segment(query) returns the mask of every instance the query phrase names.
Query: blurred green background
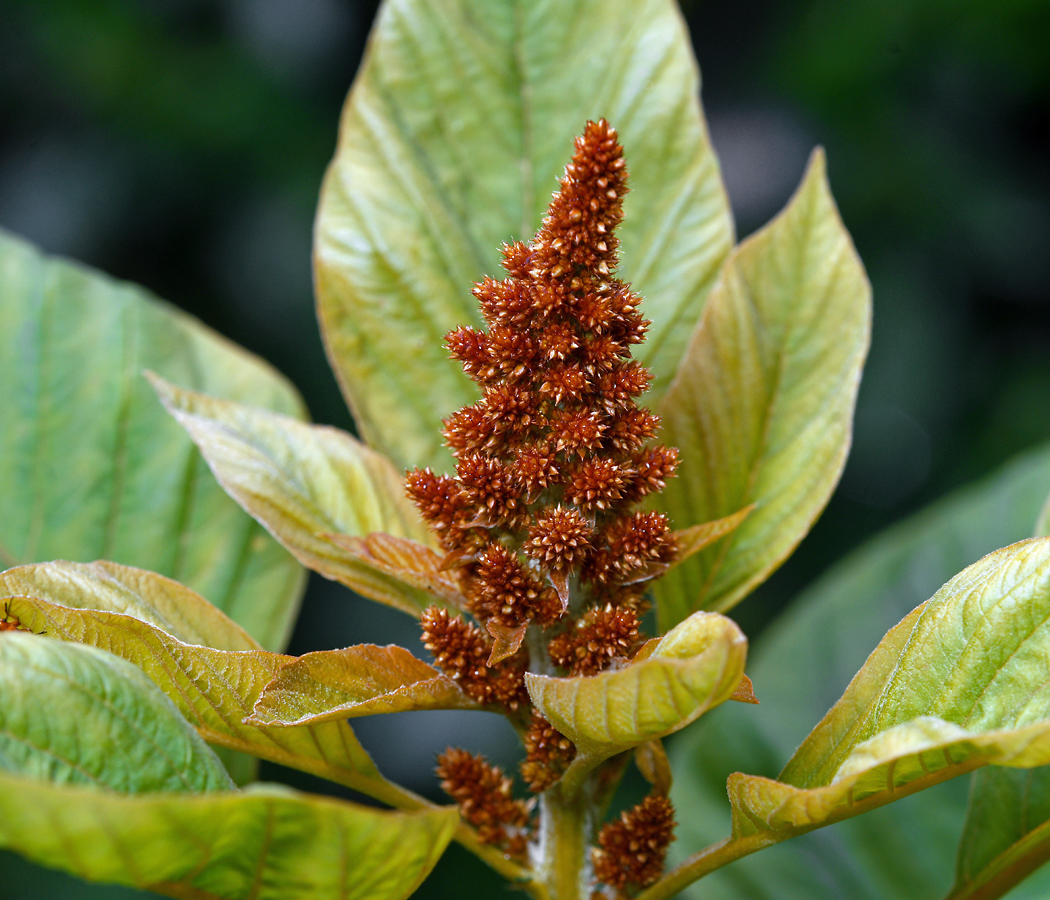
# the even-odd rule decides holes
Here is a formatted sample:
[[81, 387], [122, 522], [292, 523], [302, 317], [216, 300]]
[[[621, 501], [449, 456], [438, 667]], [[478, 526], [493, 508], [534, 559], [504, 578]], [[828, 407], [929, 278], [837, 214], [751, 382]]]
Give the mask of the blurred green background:
[[[703, 98], [742, 238], [780, 209], [797, 182], [813, 144], [827, 147], [832, 188], [874, 285], [874, 341], [859, 400], [854, 447], [843, 482], [822, 519], [791, 561], [734, 614], [752, 636], [816, 574], [872, 533], [1050, 435], [1050, 4], [1044, 0], [813, 0], [744, 0], [733, 4], [684, 0], [683, 6], [704, 75]], [[5, 0], [0, 5], [0, 225], [56, 252], [141, 283], [277, 365], [300, 388], [316, 421], [353, 427], [323, 356], [311, 302], [310, 230], [320, 179], [334, 147], [339, 110], [360, 58], [377, 3], [332, 0]], [[432, 757], [448, 743], [463, 742], [513, 766], [513, 738], [489, 716], [420, 714], [363, 721], [359, 731], [389, 774], [433, 796]], [[364, 602], [320, 579], [313, 578], [291, 652], [369, 641], [412, 643], [416, 629], [406, 617]], [[83, 886], [0, 853], [0, 899], [144, 897], [131, 891]], [[419, 897], [459, 896], [465, 876], [478, 896], [499, 892], [498, 883], [454, 847]], [[263, 776], [318, 790], [328, 787], [266, 765]]]

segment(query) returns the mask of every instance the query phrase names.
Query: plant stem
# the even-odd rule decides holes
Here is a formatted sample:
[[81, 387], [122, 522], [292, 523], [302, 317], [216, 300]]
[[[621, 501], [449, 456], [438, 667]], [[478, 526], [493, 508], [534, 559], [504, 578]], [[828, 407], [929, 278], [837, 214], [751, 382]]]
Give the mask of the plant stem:
[[636, 896], [635, 900], [667, 900], [692, 883], [713, 871], [741, 858], [778, 842], [777, 838], [767, 834], [757, 834], [742, 838], [727, 838], [706, 848], [691, 856], [687, 860]]
[[539, 857], [536, 863], [536, 878], [545, 886], [549, 900], [583, 900], [588, 896], [587, 879], [588, 858], [587, 851], [593, 827], [593, 812], [585, 791], [579, 791], [567, 796], [557, 785], [540, 796], [541, 827]]

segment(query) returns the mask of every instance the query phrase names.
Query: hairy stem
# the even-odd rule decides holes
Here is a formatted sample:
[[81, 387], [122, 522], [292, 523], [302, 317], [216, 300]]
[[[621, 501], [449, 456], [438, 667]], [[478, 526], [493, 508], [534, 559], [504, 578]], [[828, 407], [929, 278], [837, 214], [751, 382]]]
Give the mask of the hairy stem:
[[541, 796], [541, 824], [539, 858], [535, 861], [536, 877], [545, 887], [549, 900], [583, 900], [588, 896], [589, 864], [587, 852], [593, 829], [593, 808], [583, 791], [567, 795], [556, 785]]

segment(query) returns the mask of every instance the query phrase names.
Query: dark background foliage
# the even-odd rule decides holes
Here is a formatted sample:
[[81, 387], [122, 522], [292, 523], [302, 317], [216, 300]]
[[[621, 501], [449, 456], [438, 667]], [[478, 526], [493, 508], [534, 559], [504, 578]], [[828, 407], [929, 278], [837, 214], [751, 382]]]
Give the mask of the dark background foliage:
[[[826, 145], [832, 188], [874, 285], [874, 341], [858, 404], [854, 449], [841, 486], [820, 522], [792, 560], [735, 614], [753, 636], [800, 588], [864, 538], [956, 486], [981, 476], [1021, 449], [1050, 438], [1050, 5], [1043, 0], [745, 0], [734, 4], [682, 0], [704, 75], [704, 102], [742, 237], [756, 229], [781, 207], [797, 182], [812, 144]], [[0, 224], [45, 248], [146, 286], [272, 362], [297, 384], [317, 421], [352, 427], [324, 358], [312, 310], [309, 233], [320, 179], [334, 148], [339, 110], [360, 58], [377, 3], [356, 0], [6, 0], [0, 6]], [[465, 717], [367, 721], [359, 731], [390, 774], [432, 793], [429, 760], [448, 742], [480, 743], [512, 765], [509, 736]], [[366, 641], [414, 641], [413, 623], [316, 578], [311, 583], [291, 652]], [[135, 892], [80, 887], [2, 855], [0, 898], [133, 896]], [[433, 898], [463, 857], [454, 847], [424, 891]], [[493, 886], [471, 868], [472, 885], [481, 893]], [[264, 767], [264, 778], [287, 777], [274, 767]], [[462, 876], [444, 890], [459, 895]], [[299, 786], [324, 789], [292, 775]]]

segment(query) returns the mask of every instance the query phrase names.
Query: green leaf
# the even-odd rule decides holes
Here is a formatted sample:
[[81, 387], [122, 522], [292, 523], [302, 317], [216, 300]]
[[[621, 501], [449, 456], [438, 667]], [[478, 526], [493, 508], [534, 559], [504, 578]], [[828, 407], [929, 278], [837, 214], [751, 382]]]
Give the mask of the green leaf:
[[[958, 857], [956, 879], [948, 900], [990, 900], [1004, 895], [1050, 858], [1050, 769], [1017, 770], [994, 767], [975, 772], [970, 803]], [[1045, 877], [1042, 886], [1032, 896], [1045, 896]]]
[[13, 630], [0, 636], [0, 769], [58, 783], [98, 785], [124, 793], [156, 791], [215, 791], [234, 787], [221, 762], [183, 718], [169, 699], [135, 666], [94, 648], [60, 643]]
[[653, 501], [679, 527], [725, 517], [753, 503], [757, 507], [731, 535], [696, 555], [654, 585], [661, 630], [668, 628], [696, 609], [727, 610], [765, 579], [793, 550], [824, 507], [842, 471], [850, 442], [853, 407], [870, 333], [870, 288], [861, 264], [835, 208], [825, 176], [824, 156], [818, 149], [812, 157], [803, 182], [783, 213], [733, 251], [708, 299], [701, 322], [674, 381], [658, 408], [665, 424], [660, 440], [681, 450], [679, 473]]
[[737, 773], [729, 777], [728, 789], [733, 812], [732, 839], [691, 874], [698, 876], [720, 855], [728, 859], [858, 814], [986, 764], [1031, 767], [1050, 762], [1050, 538], [1036, 538], [996, 551], [963, 571], [886, 635], [836, 704], [801, 745], [776, 780]]
[[293, 388], [267, 365], [143, 290], [76, 265], [46, 257], [21, 241], [0, 231], [0, 540], [0, 568], [58, 558], [86, 561], [103, 558], [158, 571], [191, 586], [237, 620], [265, 646], [277, 649], [287, 641], [304, 583], [302, 569], [221, 491], [185, 434], [171, 422], [141, 374], [147, 366], [182, 383], [289, 414], [303, 415], [302, 404]]
[[[999, 897], [1014, 887], [1050, 858], [1050, 769], [1046, 768], [1025, 771], [991, 768], [974, 773], [966, 821], [958, 852], [955, 883], [949, 900]], [[1034, 532], [1035, 536], [1050, 536], [1050, 499], [1041, 510]]]
[[358, 645], [343, 649], [309, 653], [283, 666], [261, 694], [247, 722], [258, 725], [299, 725], [375, 714], [430, 709], [481, 709], [451, 679], [399, 646]]
[[474, 387], [445, 353], [442, 336], [458, 325], [481, 321], [469, 289], [483, 274], [498, 276], [501, 242], [532, 238], [586, 120], [606, 117], [618, 130], [631, 175], [631, 193], [626, 197], [620, 274], [648, 299], [643, 311], [654, 322], [639, 358], [655, 372], [654, 400], [667, 388], [720, 265], [734, 242], [731, 216], [698, 101], [699, 77], [677, 4], [669, 0], [569, 0], [525, 5], [514, 0], [459, 0], [436, 7], [422, 0], [393, 0], [382, 7], [342, 119], [338, 149], [323, 186], [316, 231], [315, 269], [320, 316], [328, 350], [361, 432], [370, 444], [402, 465], [450, 466], [439, 432], [442, 417], [477, 398]]
[[[985, 481], [961, 491], [887, 531], [844, 560], [802, 596], [763, 636], [750, 655], [748, 668], [763, 702], [757, 708], [726, 704], [671, 741], [669, 748], [676, 776], [672, 797], [676, 802], [679, 839], [671, 850], [678, 863], [689, 853], [724, 837], [729, 830], [726, 777], [740, 770], [775, 776], [807, 731], [835, 701], [885, 631], [962, 568], [991, 550], [1026, 537], [1050, 485], [1050, 446], [1016, 460]], [[967, 807], [966, 779], [956, 779], [907, 799], [761, 852], [707, 876], [689, 895], [714, 900], [805, 898], [809, 900], [937, 900], [952, 882], [959, 831]]]
[[39, 598], [18, 597], [7, 600], [9, 611], [26, 628], [62, 640], [84, 643], [106, 650], [139, 666], [172, 699], [179, 711], [207, 741], [311, 773], [374, 795], [383, 793], [387, 785], [345, 721], [292, 728], [259, 728], [244, 724], [260, 694], [281, 667], [296, 658], [259, 650], [225, 651], [185, 644], [138, 618], [106, 611], [68, 608], [49, 601], [44, 590], [38, 590]]
[[1050, 536], [1050, 498], [1049, 496], [1040, 513], [1034, 531], [1035, 536]]
[[526, 673], [525, 682], [532, 701], [556, 729], [575, 743], [577, 754], [562, 780], [565, 791], [573, 792], [590, 769], [616, 754], [679, 730], [731, 696], [743, 677], [748, 642], [733, 621], [719, 614], [697, 612], [660, 639], [649, 655], [621, 669], [588, 677], [560, 678]]
[[[388, 460], [345, 433], [329, 427], [312, 426], [256, 408], [239, 405], [181, 389], [154, 377], [153, 382], [165, 405], [196, 442], [221, 485], [307, 567], [348, 586], [367, 597], [415, 615], [437, 600], [426, 584], [448, 596], [458, 594], [453, 581], [439, 570], [439, 559], [431, 547], [433, 538], [405, 494], [403, 477]], [[360, 538], [379, 531], [403, 540], [393, 550], [380, 539], [375, 545], [344, 540], [346, 536]]]
[[437, 861], [454, 832], [458, 818], [454, 809], [442, 808], [410, 813], [381, 811], [333, 799], [309, 796], [267, 784], [240, 791], [191, 796], [164, 794], [125, 796], [98, 790], [40, 783], [0, 773], [0, 846], [6, 846], [43, 865], [60, 868], [82, 878], [137, 887], [185, 900], [274, 900], [294, 897], [315, 900], [398, 900], [412, 893]]

